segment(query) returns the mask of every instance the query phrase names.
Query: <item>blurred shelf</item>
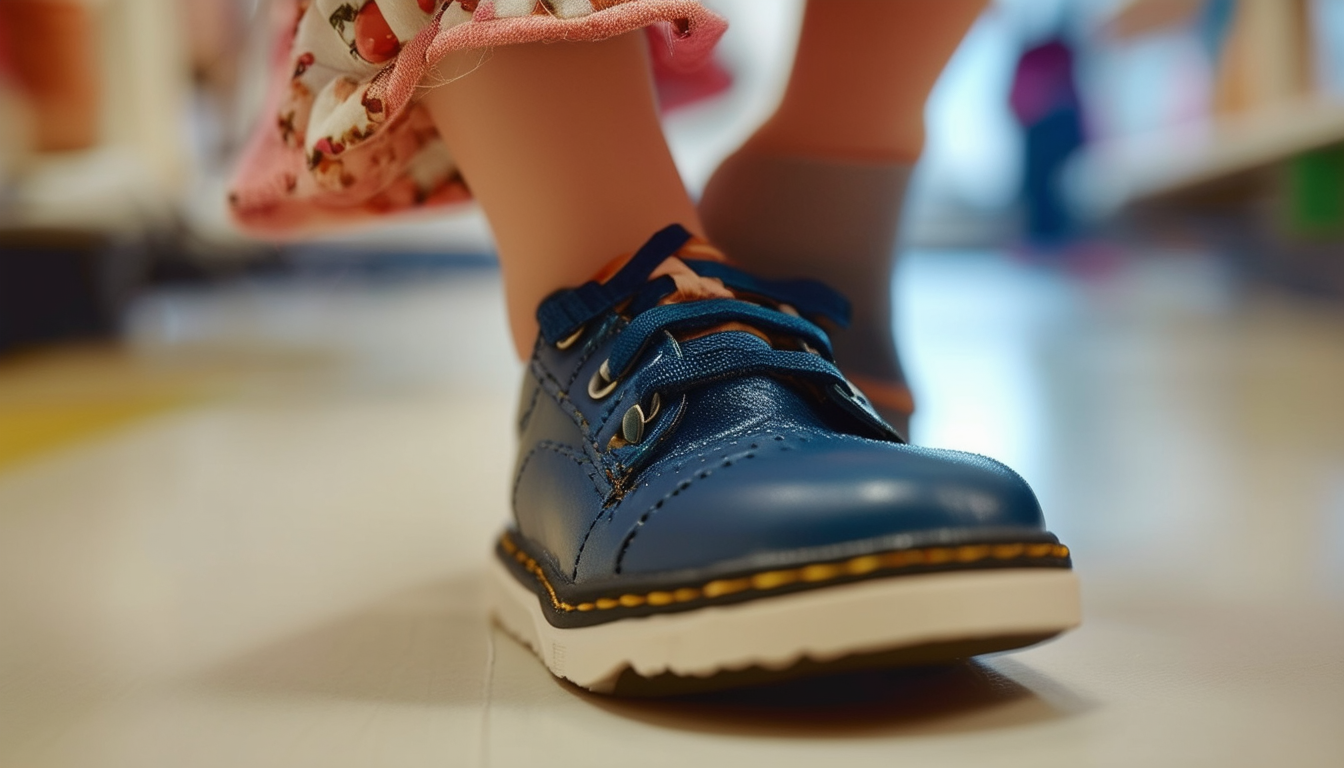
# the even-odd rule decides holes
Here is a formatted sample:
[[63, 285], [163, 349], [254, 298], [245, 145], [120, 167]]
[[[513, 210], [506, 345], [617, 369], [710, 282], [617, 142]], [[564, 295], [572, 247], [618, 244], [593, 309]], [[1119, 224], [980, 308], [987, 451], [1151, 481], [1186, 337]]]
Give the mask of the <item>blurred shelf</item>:
[[15, 184], [6, 196], [4, 209], [0, 209], [0, 228], [52, 228], [112, 233], [141, 231], [171, 217], [173, 206], [172, 194], [132, 150], [114, 145], [73, 152], [56, 153], [28, 159], [16, 167], [12, 180]]
[[1306, 102], [1285, 103], [1244, 116], [1176, 127], [1157, 133], [1099, 144], [1088, 152], [1086, 173], [1094, 183], [1108, 189], [1108, 202], [1117, 208], [1147, 204], [1242, 196], [1259, 188], [1264, 174], [1281, 162], [1309, 151], [1344, 142], [1344, 101], [1313, 100]]
[[[487, 222], [479, 207], [472, 203], [399, 215], [322, 234], [310, 233], [293, 238], [282, 238], [280, 242], [287, 246], [300, 248], [307, 254], [316, 254], [326, 249], [347, 253], [353, 251], [442, 254], [494, 254], [494, 242]], [[218, 254], [204, 253], [201, 258], [229, 259], [236, 249], [267, 242], [244, 234], [232, 223], [226, 202], [232, 168], [222, 167], [212, 172], [203, 172], [179, 207], [183, 223], [194, 236], [218, 247]]]

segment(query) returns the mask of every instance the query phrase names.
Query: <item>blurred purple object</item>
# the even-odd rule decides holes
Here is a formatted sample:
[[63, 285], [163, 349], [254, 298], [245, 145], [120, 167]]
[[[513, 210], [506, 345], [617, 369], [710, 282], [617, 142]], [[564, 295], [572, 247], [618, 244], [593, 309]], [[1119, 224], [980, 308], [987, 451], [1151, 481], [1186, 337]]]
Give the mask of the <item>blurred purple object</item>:
[[1009, 97], [1010, 107], [1024, 129], [1023, 189], [1022, 194], [1027, 214], [1026, 237], [1033, 246], [1051, 248], [1066, 243], [1074, 234], [1075, 224], [1060, 190], [1061, 175], [1066, 162], [1085, 142], [1080, 101], [1074, 77], [1074, 56], [1068, 45], [1057, 37], [1025, 50], [1019, 59]]

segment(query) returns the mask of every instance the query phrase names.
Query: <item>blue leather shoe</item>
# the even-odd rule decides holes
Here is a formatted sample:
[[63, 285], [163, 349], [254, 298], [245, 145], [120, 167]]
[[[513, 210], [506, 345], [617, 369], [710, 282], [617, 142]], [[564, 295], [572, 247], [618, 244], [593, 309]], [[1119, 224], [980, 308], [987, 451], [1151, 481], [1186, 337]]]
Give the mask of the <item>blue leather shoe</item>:
[[813, 281], [761, 281], [717, 262], [683, 259], [698, 275], [718, 278], [738, 297], [659, 305], [676, 288], [670, 277], [648, 278], [691, 237], [674, 225], [656, 234], [613, 278], [551, 295], [538, 310], [541, 332], [523, 385], [518, 425], [519, 453], [513, 489], [515, 526], [501, 535], [491, 579], [493, 611], [505, 628], [531, 646], [556, 675], [593, 690], [730, 684], [837, 663], [892, 664], [952, 659], [1040, 642], [1080, 623], [1078, 588], [1067, 548], [1045, 529], [1038, 501], [1022, 478], [1002, 464], [971, 454], [914, 447], [888, 426], [834, 365], [823, 323], [845, 323], [845, 299]]

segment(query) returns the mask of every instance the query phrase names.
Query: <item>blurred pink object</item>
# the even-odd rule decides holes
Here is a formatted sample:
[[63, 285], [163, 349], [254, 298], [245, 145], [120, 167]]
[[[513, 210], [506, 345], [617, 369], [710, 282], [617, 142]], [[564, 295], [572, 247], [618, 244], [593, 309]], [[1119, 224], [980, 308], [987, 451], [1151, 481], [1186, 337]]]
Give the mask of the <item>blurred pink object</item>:
[[1073, 78], [1073, 54], [1067, 46], [1058, 40], [1052, 40], [1025, 51], [1018, 62], [1012, 85], [1009, 102], [1016, 117], [1023, 124], [1037, 123], [1055, 110], [1075, 108], [1079, 102]]
[[644, 28], [650, 44], [652, 70], [659, 98], [660, 109], [665, 113], [715, 97], [727, 91], [733, 85], [733, 77], [730, 71], [722, 65], [717, 56], [710, 56], [701, 60], [697, 65], [689, 68], [674, 56], [668, 37], [672, 32], [667, 25], [658, 24]]
[[[598, 40], [655, 25], [666, 27], [667, 64], [681, 70], [691, 70], [709, 55], [727, 24], [694, 0], [553, 0], [548, 4], [516, 0], [362, 0], [332, 5], [293, 0], [280, 4], [286, 51], [275, 68], [267, 109], [244, 155], [229, 201], [236, 221], [249, 230], [274, 235], [298, 234], [304, 230], [365, 220], [382, 214], [465, 200], [470, 196], [450, 152], [415, 99], [436, 62], [452, 52], [523, 43]], [[538, 142], [548, 138], [544, 129], [538, 132]]]

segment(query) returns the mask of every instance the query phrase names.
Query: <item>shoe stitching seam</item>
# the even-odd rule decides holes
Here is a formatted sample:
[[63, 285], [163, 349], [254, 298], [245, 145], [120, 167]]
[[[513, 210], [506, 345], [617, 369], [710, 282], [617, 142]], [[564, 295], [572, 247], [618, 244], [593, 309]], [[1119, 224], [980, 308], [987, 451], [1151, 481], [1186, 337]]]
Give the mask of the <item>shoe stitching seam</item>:
[[[588, 458], [595, 463], [601, 463], [601, 452], [597, 442], [593, 438], [592, 427], [565, 390], [561, 388], [560, 382], [535, 358], [532, 362], [533, 372], [540, 378], [541, 388], [546, 391], [553, 401], [568, 413], [573, 421], [580, 429], [586, 445], [590, 445], [593, 449], [595, 455]], [[555, 387], [554, 393], [544, 385], [548, 382]]]
[[[517, 428], [520, 435], [526, 428], [539, 401], [540, 393], [544, 388], [540, 381], [535, 381], [536, 386], [532, 394], [530, 402], [524, 413], [517, 419]], [[534, 343], [533, 350], [528, 362], [528, 373], [532, 374], [535, 379], [538, 367], [545, 372], [545, 366], [540, 364], [540, 352], [544, 342], [539, 335]]]
[[723, 458], [719, 466], [709, 469], [702, 469], [689, 478], [676, 484], [673, 489], [655, 502], [639, 517], [626, 535], [616, 559], [615, 572], [621, 573], [624, 558], [629, 548], [644, 524], [672, 498], [678, 495], [687, 489], [698, 479], [706, 479], [720, 470], [731, 467], [738, 459], [745, 460], [755, 458], [755, 451], [759, 449], [755, 442], [747, 453]]
[[1064, 559], [1070, 556], [1070, 549], [1063, 544], [1041, 543], [1010, 543], [928, 547], [890, 551], [860, 556], [836, 563], [814, 563], [793, 568], [764, 571], [745, 576], [713, 580], [696, 587], [683, 587], [637, 594], [627, 594], [574, 604], [562, 601], [539, 564], [518, 546], [507, 533], [501, 536], [499, 545], [545, 589], [555, 610], [563, 612], [583, 612], [640, 607], [645, 605], [660, 606], [703, 599], [713, 599], [749, 591], [765, 592], [798, 583], [820, 584], [846, 577], [859, 576], [921, 565], [938, 565], [951, 562], [972, 563], [988, 560], [1007, 562], [1021, 560]]
[[[616, 475], [623, 470], [618, 461], [612, 467], [595, 437], [592, 426], [570, 397], [569, 392], [583, 367], [595, 354], [601, 341], [611, 334], [611, 321], [606, 321], [602, 326], [597, 337], [585, 347], [566, 384], [561, 384], [559, 379], [542, 360], [538, 353], [540, 341], [534, 347], [530, 368], [539, 381], [539, 389], [545, 390], [552, 400], [570, 415], [571, 419], [579, 428], [585, 440], [585, 450], [591, 446], [592, 452], [586, 459], [601, 470], [612, 487], [617, 484]], [[554, 386], [554, 392], [544, 385], [548, 382]]]
[[553, 381], [563, 392], [568, 392], [578, 378], [584, 366], [593, 358], [601, 344], [610, 334], [609, 321], [606, 321], [599, 330], [599, 335], [584, 345], [580, 355], [572, 365], [572, 369], [567, 381], [562, 385], [559, 379], [542, 360], [540, 356], [540, 340], [535, 347], [531, 361], [541, 370], [542, 374]]
[[591, 360], [597, 351], [598, 343], [589, 343], [584, 347], [579, 358], [573, 365], [569, 377], [564, 386], [566, 392], [572, 388], [584, 366]]
[[[592, 439], [591, 429], [586, 419], [564, 391], [549, 392], [545, 385], [547, 380], [558, 387], [559, 383], [541, 364], [534, 360], [534, 365], [539, 371], [534, 370], [540, 380], [538, 389], [545, 390], [555, 404], [570, 415], [572, 421], [580, 430], [585, 451], [584, 460], [602, 471], [611, 487], [616, 485], [616, 473], [621, 470], [620, 464], [616, 462], [614, 470], [604, 458], [596, 440]], [[592, 450], [591, 454], [586, 453], [588, 448]]]
[[543, 388], [539, 383], [534, 389], [530, 398], [529, 404], [520, 418], [518, 424], [518, 429], [520, 432], [525, 430], [530, 421], [530, 419], [540, 401], [540, 395]]
[[[573, 402], [566, 391], [560, 389], [559, 381], [535, 358], [532, 367], [534, 372], [541, 381], [541, 389], [546, 390], [553, 401], [570, 415], [571, 419], [580, 430], [584, 441], [585, 452], [591, 447], [591, 454], [586, 456], [588, 461], [601, 469], [611, 486], [617, 485], [616, 475], [622, 469], [619, 463], [612, 465], [603, 454], [599, 444], [595, 438], [590, 424]], [[549, 382], [557, 389], [553, 392], [544, 385]]]
[[[670, 491], [650, 506], [635, 522], [623, 541], [616, 561], [615, 572], [620, 574], [623, 564], [623, 559], [643, 525], [670, 499], [678, 495], [692, 485], [696, 479], [706, 479], [718, 471], [732, 466], [739, 460], [754, 459], [762, 447], [758, 442], [752, 441], [746, 453], [739, 453], [723, 457], [719, 466], [711, 469], [701, 469], [691, 478], [681, 481]], [[773, 445], [767, 443], [766, 447], [782, 453], [794, 449], [781, 435], [775, 435], [774, 439], [780, 443]], [[800, 442], [808, 442], [808, 437], [817, 437], [820, 433], [807, 429], [796, 429], [792, 435]], [[683, 460], [674, 466], [674, 471], [680, 471], [687, 461]], [[737, 445], [739, 441], [735, 440], [728, 445], [733, 446]]]
[[[605, 506], [602, 511], [593, 518], [584, 536], [575, 559], [575, 563], [571, 578], [577, 578], [578, 569], [586, 544], [597, 524], [605, 517], [608, 510]], [[658, 507], [668, 499], [683, 490], [689, 483], [685, 482], [680, 489], [676, 489], [655, 503], [653, 507]], [[630, 541], [626, 539], [618, 556], [617, 572], [619, 572], [621, 560]], [[678, 473], [685, 465], [685, 460], [676, 464], [672, 469]], [[721, 444], [717, 448], [733, 447], [737, 445], [739, 441], [735, 440], [725, 445]], [[651, 512], [647, 511], [635, 525], [641, 525]], [[790, 446], [775, 446], [780, 452], [791, 450]], [[750, 451], [754, 451], [760, 449], [758, 443], [752, 442]], [[654, 478], [663, 476], [663, 470], [654, 470]], [[732, 460], [724, 456], [725, 466], [731, 465]], [[774, 440], [783, 440], [783, 435], [776, 435]], [[755, 458], [753, 453], [746, 458]], [[800, 432], [805, 435], [811, 432]]]
[[[753, 441], [745, 454], [724, 455], [719, 466], [712, 469], [702, 469], [691, 478], [680, 482], [671, 490], [647, 509], [634, 524], [623, 542], [617, 557], [615, 572], [620, 573], [625, 555], [642, 526], [670, 499], [685, 490], [697, 479], [706, 479], [717, 471], [730, 467], [738, 460], [754, 459], [761, 447], [758, 442]], [[783, 436], [778, 434], [773, 437], [782, 444], [768, 446], [779, 452], [792, 451], [792, 446], [788, 444]], [[799, 429], [792, 434], [801, 442], [807, 442], [807, 436], [814, 436], [818, 434], [811, 430]], [[678, 472], [686, 465], [686, 460], [682, 460], [672, 468]], [[738, 440], [734, 440], [726, 445], [719, 444], [718, 448], [732, 447], [738, 445]]]
[[610, 316], [603, 320], [592, 340], [586, 345], [581, 356], [574, 365], [565, 386], [566, 391], [571, 389], [584, 367], [596, 354], [599, 348], [619, 331], [616, 327], [619, 323], [619, 316], [614, 317]]
[[[605, 424], [610, 417], [613, 416], [629, 395], [633, 393], [633, 387], [628, 387], [623, 388], [616, 395], [614, 399], [607, 404], [599, 414], [597, 422]], [[679, 344], [671, 333], [664, 331], [663, 333], [671, 343], [678, 359], [682, 357], [681, 348]]]
[[607, 514], [607, 509], [605, 506], [592, 520], [589, 525], [579, 546], [574, 559], [574, 564], [571, 573], [571, 579], [577, 579], [578, 571], [587, 542], [590, 538], [598, 523]]
[[584, 469], [585, 474], [599, 497], [605, 497], [605, 492], [593, 472], [588, 469], [593, 465], [586, 455], [577, 452], [565, 445], [549, 441], [540, 441], [525, 456], [521, 462], [513, 484], [511, 499], [514, 510], [517, 510], [517, 496], [525, 470], [538, 452], [543, 451], [549, 451], [567, 458]]
[[627, 387], [620, 391], [616, 396], [603, 410], [598, 417], [599, 423], [606, 423], [607, 419], [611, 417], [618, 408], [619, 405], [623, 404], [627, 396], [632, 392], [633, 388]]

